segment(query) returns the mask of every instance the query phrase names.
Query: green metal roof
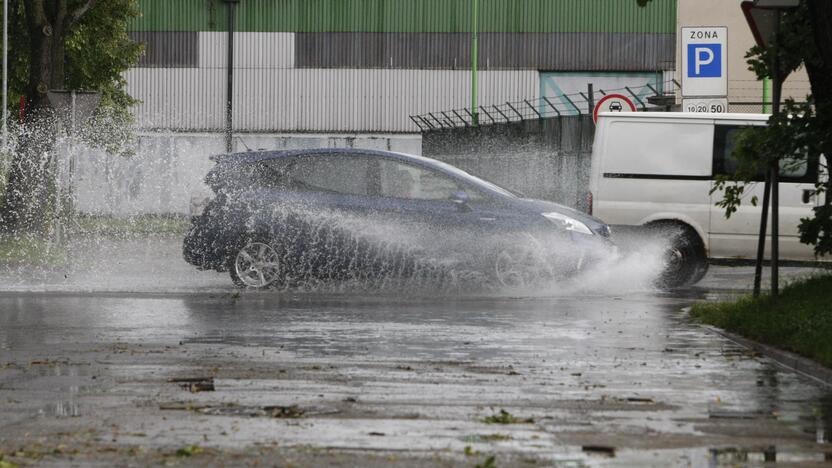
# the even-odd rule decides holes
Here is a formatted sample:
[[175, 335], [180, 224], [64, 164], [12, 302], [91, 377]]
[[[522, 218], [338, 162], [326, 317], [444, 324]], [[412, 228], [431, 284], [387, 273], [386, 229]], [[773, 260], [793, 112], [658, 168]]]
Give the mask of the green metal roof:
[[[470, 32], [470, 13], [473, 0], [240, 0], [237, 9], [236, 30], [250, 32]], [[654, 0], [645, 7], [638, 7], [636, 0], [479, 0], [480, 32], [548, 33], [553, 32], [607, 32], [674, 33], [676, 26], [676, 0]], [[130, 31], [222, 31], [226, 29], [227, 7], [223, 0], [139, 0], [142, 17], [132, 21]]]

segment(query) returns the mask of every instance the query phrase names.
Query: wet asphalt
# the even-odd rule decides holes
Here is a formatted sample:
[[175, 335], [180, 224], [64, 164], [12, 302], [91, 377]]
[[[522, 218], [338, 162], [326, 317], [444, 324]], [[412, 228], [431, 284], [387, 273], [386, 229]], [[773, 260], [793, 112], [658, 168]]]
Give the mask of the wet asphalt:
[[[0, 458], [20, 464], [242, 465], [247, 464], [373, 466], [474, 466], [492, 461], [498, 466], [706, 466], [779, 462], [813, 467], [832, 460], [828, 434], [832, 423], [832, 392], [690, 322], [686, 309], [692, 302], [733, 295], [749, 286], [751, 269], [715, 267], [698, 288], [666, 294], [652, 289], [528, 294], [412, 296], [394, 292], [262, 293], [233, 291], [222, 274], [193, 271], [171, 259], [175, 245], [166, 243], [168, 251], [114, 248], [125, 256], [124, 266], [98, 263], [37, 273], [8, 269], [0, 277], [0, 448]], [[97, 285], [93, 271], [105, 271], [108, 279]]]

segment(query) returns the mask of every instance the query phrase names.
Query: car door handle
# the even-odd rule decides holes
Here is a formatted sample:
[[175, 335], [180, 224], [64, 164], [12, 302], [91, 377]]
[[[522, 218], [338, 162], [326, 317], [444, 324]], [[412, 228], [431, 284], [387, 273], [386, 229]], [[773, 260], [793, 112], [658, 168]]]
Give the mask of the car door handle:
[[480, 217], [479, 220], [482, 221], [496, 221], [496, 218], [494, 217]]
[[810, 204], [815, 194], [815, 190], [805, 189], [803, 191], [802, 200], [803, 204]]

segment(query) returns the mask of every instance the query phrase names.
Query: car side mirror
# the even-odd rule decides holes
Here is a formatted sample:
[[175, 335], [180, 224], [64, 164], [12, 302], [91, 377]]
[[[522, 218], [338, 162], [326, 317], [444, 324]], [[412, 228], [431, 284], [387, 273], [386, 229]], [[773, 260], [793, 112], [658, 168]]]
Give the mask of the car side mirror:
[[468, 212], [472, 210], [468, 203], [469, 202], [469, 198], [466, 192], [462, 191], [457, 191], [452, 194], [449, 198], [450, 201], [457, 205], [457, 209], [462, 212]]

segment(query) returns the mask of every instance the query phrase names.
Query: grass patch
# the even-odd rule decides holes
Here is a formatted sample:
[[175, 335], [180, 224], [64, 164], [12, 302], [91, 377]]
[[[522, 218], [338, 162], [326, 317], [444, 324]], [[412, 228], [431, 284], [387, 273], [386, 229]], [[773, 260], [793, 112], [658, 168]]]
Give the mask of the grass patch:
[[86, 234], [114, 235], [137, 234], [185, 234], [190, 226], [190, 219], [184, 216], [166, 215], [141, 215], [125, 217], [93, 216], [82, 215], [75, 218], [70, 224], [69, 229], [71, 233]]
[[179, 449], [174, 453], [178, 457], [191, 457], [199, 454], [203, 452], [202, 448], [196, 445], [191, 445]]
[[52, 266], [64, 264], [67, 260], [67, 253], [63, 248], [37, 236], [22, 236], [0, 235], [0, 264], [11, 265], [20, 265], [22, 264], [44, 266]]
[[691, 315], [695, 320], [721, 328], [730, 332], [810, 358], [832, 369], [832, 275], [826, 274], [794, 282], [782, 288], [779, 298], [775, 299], [768, 295], [762, 295], [758, 298], [747, 296], [731, 302], [699, 303], [692, 306]]
[[500, 409], [499, 413], [496, 413], [490, 416], [485, 417], [482, 421], [487, 424], [516, 424], [533, 423], [533, 419], [529, 418], [519, 418], [513, 415], [504, 409]]

